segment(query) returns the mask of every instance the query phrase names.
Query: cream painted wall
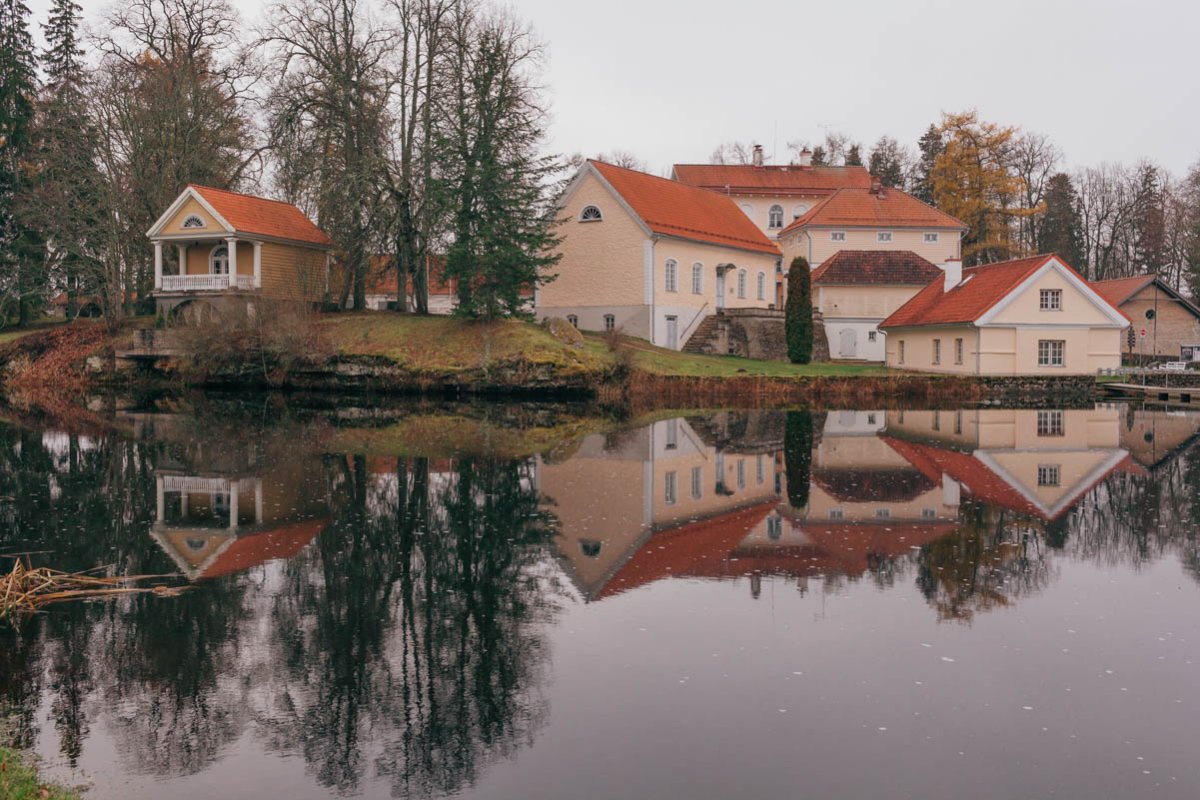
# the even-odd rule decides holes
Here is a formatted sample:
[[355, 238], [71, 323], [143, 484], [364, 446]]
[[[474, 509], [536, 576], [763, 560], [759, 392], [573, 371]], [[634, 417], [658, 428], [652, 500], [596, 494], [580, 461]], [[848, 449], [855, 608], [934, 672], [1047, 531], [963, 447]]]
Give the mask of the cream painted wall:
[[769, 228], [769, 212], [772, 205], [780, 205], [783, 209], [783, 227], [788, 226], [797, 218], [827, 197], [829, 193], [798, 196], [730, 195], [744, 212], [765, 233], [774, 239], [782, 229]]
[[[1111, 324], [1110, 318], [1081, 292], [1058, 269], [1048, 269], [1030, 285], [1016, 295], [989, 321], [996, 324], [1045, 324], [1102, 325]], [[1041, 290], [1057, 290], [1062, 292], [1062, 311], [1040, 311], [1040, 294]]]
[[[656, 305], [698, 309], [706, 305], [711, 309], [716, 306], [717, 264], [733, 264], [734, 268], [727, 272], [725, 278], [725, 308], [765, 308], [774, 303], [773, 287], [778, 256], [723, 247], [667, 237], [656, 239], [654, 246], [654, 301]], [[672, 259], [678, 264], [678, 291], [672, 292], [666, 290], [666, 263]], [[692, 292], [692, 268], [694, 264], [701, 264], [703, 279], [702, 291], [699, 295]], [[737, 296], [737, 273], [746, 270], [746, 296], [742, 298]], [[764, 277], [764, 299], [759, 300], [756, 291], [756, 275], [761, 272]]]
[[[1119, 367], [1122, 331], [1116, 328], [990, 327], [947, 326], [934, 328], [894, 328], [887, 331], [887, 366], [929, 372], [992, 375], [1069, 375], [1094, 374], [1098, 369]], [[1064, 367], [1045, 367], [1038, 365], [1038, 341], [1044, 339], [1065, 341]], [[964, 358], [962, 365], [954, 364], [954, 338], [964, 339]], [[942, 341], [941, 365], [932, 364], [933, 342], [936, 338]], [[905, 355], [904, 364], [899, 360], [900, 342], [904, 342]], [[976, 350], [979, 354], [977, 371]]]
[[824, 315], [827, 321], [834, 318], [869, 319], [881, 321], [892, 313], [918, 293], [924, 286], [875, 286], [865, 285], [853, 286], [817, 285], [813, 287], [817, 307]]
[[1039, 410], [1021, 409], [979, 409], [956, 411], [888, 411], [888, 430], [910, 436], [937, 441], [948, 445], [983, 450], [1026, 450], [1035, 451], [1058, 450], [1114, 449], [1121, 446], [1121, 411], [1114, 407], [1097, 407], [1089, 409], [1062, 409], [1063, 435], [1051, 437], [1037, 436]]
[[[961, 257], [960, 233], [957, 229], [851, 228], [805, 227], [780, 238], [786, 265], [797, 255], [805, 257], [813, 269], [838, 252], [845, 250], [904, 250], [914, 252], [934, 264], [941, 265], [948, 259]], [[883, 230], [892, 232], [892, 241], [888, 243], [879, 242], [876, 235]], [[926, 244], [923, 237], [926, 232], [939, 234], [939, 241], [935, 244]], [[831, 238], [831, 233], [836, 231], [845, 232], [846, 242], [834, 242]]]
[[[564, 316], [555, 309], [564, 308], [631, 306], [644, 305], [644, 248], [647, 237], [638, 223], [590, 170], [584, 176], [562, 211], [563, 224], [558, 230], [563, 239], [558, 249], [563, 258], [551, 269], [558, 277], [541, 287], [538, 293], [538, 316]], [[589, 204], [601, 209], [603, 220], [598, 222], [579, 222], [579, 214]]]

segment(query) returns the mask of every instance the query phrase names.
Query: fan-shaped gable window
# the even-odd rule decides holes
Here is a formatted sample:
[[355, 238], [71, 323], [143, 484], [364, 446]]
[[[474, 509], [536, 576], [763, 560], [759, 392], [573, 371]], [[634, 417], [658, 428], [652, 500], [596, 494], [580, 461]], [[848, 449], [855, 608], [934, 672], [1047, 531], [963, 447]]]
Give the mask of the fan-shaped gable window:
[[772, 205], [769, 210], [769, 228], [774, 229], [779, 229], [783, 227], [783, 208], [779, 205]]
[[589, 205], [584, 208], [580, 215], [580, 222], [592, 222], [601, 221], [603, 217], [602, 213], [598, 207], [593, 205]]
[[181, 226], [184, 229], [189, 229], [206, 228], [206, 223], [199, 215], [192, 214], [185, 218]]

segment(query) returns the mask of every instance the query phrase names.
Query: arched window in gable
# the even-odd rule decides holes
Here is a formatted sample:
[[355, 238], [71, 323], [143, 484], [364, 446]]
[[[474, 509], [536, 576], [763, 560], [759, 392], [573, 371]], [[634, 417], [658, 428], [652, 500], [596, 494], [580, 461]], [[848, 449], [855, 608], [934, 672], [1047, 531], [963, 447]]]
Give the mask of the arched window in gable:
[[207, 223], [198, 215], [193, 214], [186, 217], [182, 223], [181, 228], [186, 229], [192, 229], [205, 228]]
[[579, 222], [592, 222], [601, 221], [603, 217], [602, 213], [598, 207], [594, 205], [589, 205], [584, 207], [580, 215]]

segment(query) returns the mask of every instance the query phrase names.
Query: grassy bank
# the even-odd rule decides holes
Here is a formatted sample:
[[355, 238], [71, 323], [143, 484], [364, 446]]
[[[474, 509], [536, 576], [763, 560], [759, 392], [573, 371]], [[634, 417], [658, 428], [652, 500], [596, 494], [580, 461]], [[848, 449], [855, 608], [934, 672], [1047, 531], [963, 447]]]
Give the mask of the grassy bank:
[[0, 800], [79, 800], [81, 795], [68, 789], [41, 781], [35, 769], [18, 752], [5, 747], [0, 747]]

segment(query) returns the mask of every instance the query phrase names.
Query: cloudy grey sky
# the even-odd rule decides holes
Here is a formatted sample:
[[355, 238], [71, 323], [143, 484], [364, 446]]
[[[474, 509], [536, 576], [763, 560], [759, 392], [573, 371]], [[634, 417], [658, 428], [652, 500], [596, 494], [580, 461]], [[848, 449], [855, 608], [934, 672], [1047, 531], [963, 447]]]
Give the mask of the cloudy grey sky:
[[[868, 145], [883, 133], [912, 144], [941, 112], [977, 108], [984, 118], [1049, 134], [1073, 165], [1148, 157], [1178, 174], [1200, 158], [1200, 74], [1196, 33], [1200, 28], [1200, 4], [1193, 0], [1122, 2], [1114, 0], [1012, 0], [984, 3], [973, 0], [861, 0], [819, 3], [778, 0], [775, 4], [701, 0], [515, 0], [509, 4], [536, 28], [549, 49], [545, 78], [552, 107], [551, 146], [561, 153], [630, 150], [660, 172], [674, 162], [705, 161], [717, 143], [731, 139], [759, 141], [784, 162], [788, 140], [820, 140], [826, 127], [846, 132]], [[263, 0], [234, 0], [249, 18], [256, 21]], [[80, 0], [89, 18], [95, 19], [108, 0]], [[49, 0], [32, 0], [34, 14], [40, 22]]]

